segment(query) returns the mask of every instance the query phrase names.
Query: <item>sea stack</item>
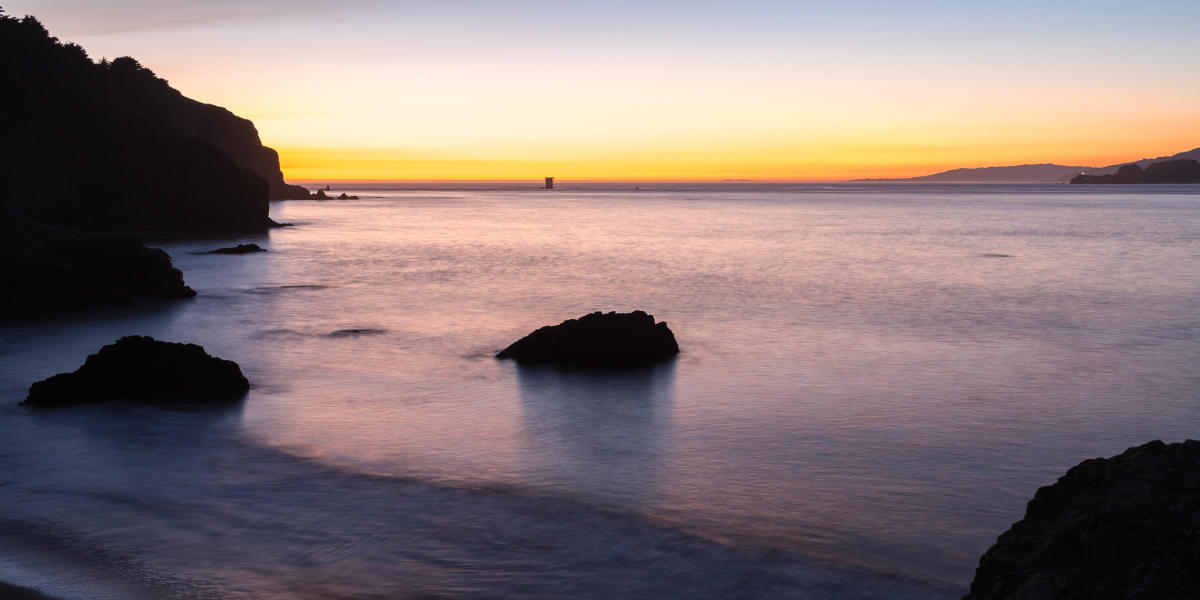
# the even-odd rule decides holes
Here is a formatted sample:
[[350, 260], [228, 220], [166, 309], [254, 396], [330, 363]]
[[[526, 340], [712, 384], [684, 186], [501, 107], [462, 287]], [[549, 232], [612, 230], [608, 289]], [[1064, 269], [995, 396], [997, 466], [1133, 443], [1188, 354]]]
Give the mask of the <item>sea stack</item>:
[[1034, 598], [1073, 599], [1113, 598], [1150, 600], [1200, 598], [1200, 440], [1169, 444], [1155, 441], [1130, 449], [1115, 457], [1086, 460], [1069, 470], [1055, 484], [1039, 489], [1027, 506], [1025, 517], [1010, 527], [982, 557], [966, 600], [989, 600]]
[[679, 354], [679, 348], [674, 335], [664, 322], [656, 323], [653, 316], [639, 310], [630, 313], [596, 312], [552, 326], [542, 327], [522, 338], [497, 354], [497, 358], [506, 359], [511, 358], [522, 364], [548, 364], [566, 366], [611, 368], [622, 368], [644, 366], [670, 359]]
[[23, 404], [32, 407], [49, 407], [75, 405], [117, 400], [148, 404], [167, 405], [207, 403], [240, 399], [249, 388], [249, 383], [235, 362], [211, 356], [200, 345], [165, 342], [144, 336], [126, 336], [90, 355], [77, 371], [59, 374], [33, 384]]

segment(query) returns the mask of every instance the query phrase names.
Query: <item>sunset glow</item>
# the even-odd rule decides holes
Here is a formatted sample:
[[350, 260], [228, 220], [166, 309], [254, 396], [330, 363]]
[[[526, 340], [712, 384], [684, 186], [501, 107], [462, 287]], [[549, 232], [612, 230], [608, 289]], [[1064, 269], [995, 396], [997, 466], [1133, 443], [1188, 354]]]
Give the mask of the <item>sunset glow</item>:
[[189, 97], [226, 107], [254, 122], [266, 144], [278, 149], [288, 179], [534, 180], [551, 173], [565, 180], [822, 180], [920, 175], [950, 168], [1040, 162], [1096, 166], [1191, 149], [1200, 133], [1200, 81], [1185, 62], [1200, 49], [1192, 24], [1200, 13], [1195, 2], [1163, 2], [1135, 7], [1110, 3], [1064, 4], [1051, 8], [1029, 2], [986, 7], [947, 3], [816, 8], [777, 3], [642, 6], [623, 2], [564, 7], [556, 3], [433, 3], [219, 1], [192, 8], [184, 3], [119, 0], [82, 6], [62, 0], [5, 2], [8, 14], [36, 14], [54, 35], [81, 44], [93, 58], [132, 55]]

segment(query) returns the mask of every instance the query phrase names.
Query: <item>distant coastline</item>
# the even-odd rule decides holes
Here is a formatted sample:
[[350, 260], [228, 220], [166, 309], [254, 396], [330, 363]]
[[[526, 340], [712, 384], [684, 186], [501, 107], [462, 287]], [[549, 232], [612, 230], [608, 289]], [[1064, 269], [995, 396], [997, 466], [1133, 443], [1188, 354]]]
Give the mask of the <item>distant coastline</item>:
[[1119, 163], [1102, 167], [1073, 166], [1050, 163], [979, 167], [975, 168], [959, 168], [923, 176], [904, 178], [871, 178], [850, 180], [850, 182], [903, 182], [926, 183], [1069, 183], [1074, 178], [1081, 175], [1099, 176], [1116, 174], [1119, 169], [1128, 165], [1136, 165], [1140, 169], [1146, 169], [1156, 163], [1177, 160], [1200, 160], [1200, 147], [1172, 155]]

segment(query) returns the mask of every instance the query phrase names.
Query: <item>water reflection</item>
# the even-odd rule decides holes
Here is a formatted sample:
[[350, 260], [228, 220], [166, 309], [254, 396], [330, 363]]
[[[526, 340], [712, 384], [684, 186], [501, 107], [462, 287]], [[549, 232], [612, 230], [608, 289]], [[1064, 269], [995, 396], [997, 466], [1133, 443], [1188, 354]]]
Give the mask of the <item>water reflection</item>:
[[670, 417], [675, 393], [675, 365], [674, 361], [657, 366], [625, 372], [574, 371], [545, 367], [517, 367], [522, 415], [521, 433], [527, 467], [539, 478], [548, 478], [551, 484], [573, 490], [583, 490], [604, 498], [644, 504], [652, 501], [663, 484], [663, 466], [671, 445]]

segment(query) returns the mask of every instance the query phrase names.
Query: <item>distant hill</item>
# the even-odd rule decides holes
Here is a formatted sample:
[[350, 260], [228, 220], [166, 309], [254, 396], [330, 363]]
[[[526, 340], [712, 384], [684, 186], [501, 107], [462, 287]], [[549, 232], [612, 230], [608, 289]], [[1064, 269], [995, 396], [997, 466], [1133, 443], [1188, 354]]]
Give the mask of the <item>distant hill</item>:
[[1123, 165], [1135, 164], [1144, 169], [1157, 162], [1186, 159], [1200, 159], [1200, 147], [1170, 156], [1153, 158], [1148, 158], [1101, 167], [1073, 166], [1053, 164], [1027, 164], [1012, 166], [1004, 166], [973, 168], [961, 168], [918, 177], [902, 178], [860, 179], [854, 181], [863, 182], [904, 182], [957, 183], [1066, 183], [1079, 174], [1098, 175], [1114, 174]]
[[6, 84], [0, 98], [0, 113], [5, 117], [4, 144], [0, 146], [0, 207], [42, 222], [87, 229], [162, 231], [255, 231], [268, 227], [268, 200], [308, 196], [306, 189], [284, 183], [275, 151], [263, 146], [252, 123], [222, 108], [188, 99], [129, 56], [94, 63], [80, 46], [54, 39], [34, 17], [15, 18], [0, 14], [0, 80]]
[[1127, 164], [1122, 166], [1113, 174], [1081, 174], [1071, 179], [1070, 183], [1075, 184], [1161, 184], [1200, 183], [1200, 162], [1192, 159], [1179, 159], [1152, 163], [1149, 167], [1143, 169], [1137, 164]]

